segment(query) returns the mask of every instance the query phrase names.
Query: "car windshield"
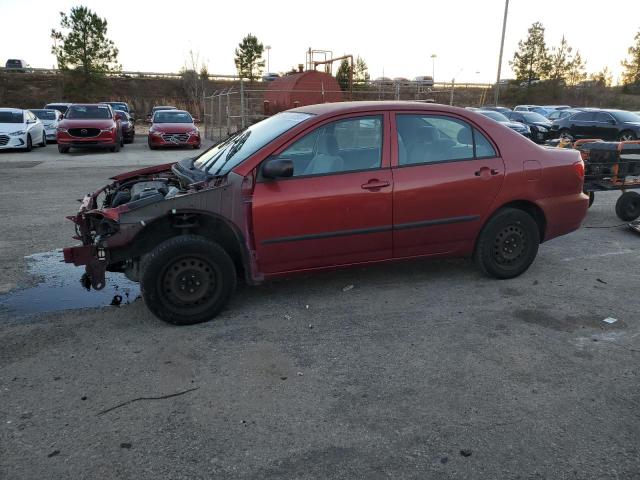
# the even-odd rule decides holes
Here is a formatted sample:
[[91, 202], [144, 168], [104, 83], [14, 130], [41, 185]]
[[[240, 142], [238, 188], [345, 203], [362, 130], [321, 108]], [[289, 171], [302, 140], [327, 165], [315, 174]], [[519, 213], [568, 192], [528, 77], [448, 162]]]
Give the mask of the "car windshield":
[[193, 120], [190, 114], [186, 112], [176, 111], [166, 110], [168, 111], [160, 111], [156, 112], [153, 118], [153, 123], [193, 123]]
[[608, 112], [611, 113], [618, 121], [625, 122], [640, 122], [640, 116], [632, 112], [624, 111], [611, 111], [613, 112]]
[[66, 113], [65, 118], [70, 119], [108, 119], [112, 118], [109, 106], [105, 105], [72, 105]]
[[509, 122], [509, 120], [506, 116], [499, 112], [493, 111], [481, 111], [483, 112], [478, 112], [483, 115], [499, 122]]
[[253, 125], [246, 129], [233, 135], [204, 152], [194, 163], [194, 167], [215, 175], [224, 175], [260, 149], [284, 133], [312, 116], [311, 114], [294, 112], [282, 112]]
[[543, 122], [548, 123], [548, 119], [538, 113], [534, 112], [521, 112], [522, 115], [525, 119], [526, 120], [530, 122]]
[[54, 111], [50, 110], [31, 110], [32, 113], [37, 117], [42, 120], [56, 120], [56, 114]]
[[19, 124], [23, 123], [23, 112], [0, 111], [0, 123], [15, 123]]

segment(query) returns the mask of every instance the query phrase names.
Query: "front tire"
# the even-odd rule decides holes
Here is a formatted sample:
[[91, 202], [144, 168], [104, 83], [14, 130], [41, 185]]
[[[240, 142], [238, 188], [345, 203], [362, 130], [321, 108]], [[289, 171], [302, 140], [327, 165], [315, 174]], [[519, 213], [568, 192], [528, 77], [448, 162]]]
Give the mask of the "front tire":
[[208, 321], [215, 317], [227, 303], [235, 289], [237, 281], [234, 263], [224, 249], [218, 244], [203, 237], [192, 235], [182, 235], [165, 240], [144, 257], [142, 264], [141, 291], [145, 303], [152, 313], [160, 319], [176, 325], [188, 325]]
[[615, 206], [615, 210], [617, 217], [624, 221], [630, 222], [640, 217], [640, 195], [636, 192], [624, 192], [618, 199]]
[[113, 152], [119, 152], [121, 147], [121, 143], [120, 140], [117, 140], [116, 144], [112, 147], [110, 147], [110, 151]]
[[24, 149], [25, 152], [31, 152], [33, 147], [32, 139], [30, 134], [28, 134], [27, 139], [26, 145]]
[[69, 152], [69, 147], [58, 144], [58, 150], [60, 154], [65, 154]]
[[46, 133], [43, 130], [42, 136], [42, 140], [39, 145], [41, 147], [46, 147], [47, 145]]
[[522, 210], [511, 208], [504, 208], [496, 213], [486, 224], [481, 232], [476, 246], [475, 259], [481, 272], [487, 276], [499, 279], [505, 279], [517, 277], [528, 269], [536, 257], [540, 241], [540, 232], [537, 224], [531, 216]]

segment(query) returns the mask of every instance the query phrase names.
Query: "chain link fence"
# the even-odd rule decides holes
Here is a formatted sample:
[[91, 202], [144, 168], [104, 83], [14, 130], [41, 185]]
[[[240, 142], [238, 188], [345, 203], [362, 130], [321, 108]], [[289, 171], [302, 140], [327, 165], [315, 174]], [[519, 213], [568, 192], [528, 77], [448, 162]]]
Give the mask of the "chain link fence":
[[[371, 82], [365, 85], [354, 85], [353, 92], [329, 90], [318, 88], [307, 89], [303, 86], [292, 90], [275, 88], [264, 82], [245, 82], [238, 81], [223, 89], [217, 90], [203, 97], [203, 120], [205, 137], [214, 141], [222, 139], [284, 109], [315, 103], [323, 103], [331, 101], [362, 101], [407, 100], [453, 104], [453, 84], [436, 84], [432, 86], [418, 85], [410, 82], [402, 83], [379, 83]], [[483, 104], [492, 86], [481, 84], [460, 84], [454, 87], [460, 91], [473, 91], [474, 104]], [[284, 108], [272, 100], [276, 96], [283, 96], [290, 98], [289, 104]], [[296, 97], [303, 97], [304, 101], [296, 101]]]

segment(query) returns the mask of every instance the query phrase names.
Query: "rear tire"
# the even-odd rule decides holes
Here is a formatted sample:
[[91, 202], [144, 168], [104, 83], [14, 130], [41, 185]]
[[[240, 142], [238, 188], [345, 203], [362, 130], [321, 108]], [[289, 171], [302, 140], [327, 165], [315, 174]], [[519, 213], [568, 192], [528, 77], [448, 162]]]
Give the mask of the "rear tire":
[[540, 240], [540, 234], [538, 226], [534, 219], [524, 211], [513, 208], [504, 208], [496, 213], [486, 224], [481, 232], [476, 245], [475, 259], [481, 272], [487, 276], [499, 279], [505, 279], [517, 277], [528, 269], [536, 257]]
[[624, 192], [618, 199], [615, 206], [615, 210], [616, 214], [621, 220], [629, 222], [634, 220], [640, 217], [640, 195], [636, 192]]
[[559, 132], [559, 138], [563, 138], [567, 139], [572, 142], [573, 142], [573, 137], [570, 133], [570, 130], [565, 128], [566, 129], [561, 129]]
[[634, 132], [627, 130], [622, 132], [621, 132], [618, 137], [618, 141], [632, 141], [637, 139], [637, 137]]
[[227, 303], [236, 287], [237, 280], [234, 262], [220, 245], [203, 237], [192, 235], [182, 235], [165, 240], [144, 257], [141, 267], [141, 292], [146, 305], [153, 314], [163, 321], [178, 325], [188, 325], [208, 321], [215, 317]]

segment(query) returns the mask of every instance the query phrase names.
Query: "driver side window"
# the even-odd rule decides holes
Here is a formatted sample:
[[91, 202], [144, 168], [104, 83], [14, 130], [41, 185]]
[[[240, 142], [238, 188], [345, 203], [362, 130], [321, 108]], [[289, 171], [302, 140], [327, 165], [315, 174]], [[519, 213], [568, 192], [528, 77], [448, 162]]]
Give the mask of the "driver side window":
[[382, 116], [367, 116], [335, 121], [324, 125], [315, 129], [292, 144], [277, 157], [290, 160], [294, 163], [293, 177], [324, 175], [380, 168], [381, 163], [382, 143]]

